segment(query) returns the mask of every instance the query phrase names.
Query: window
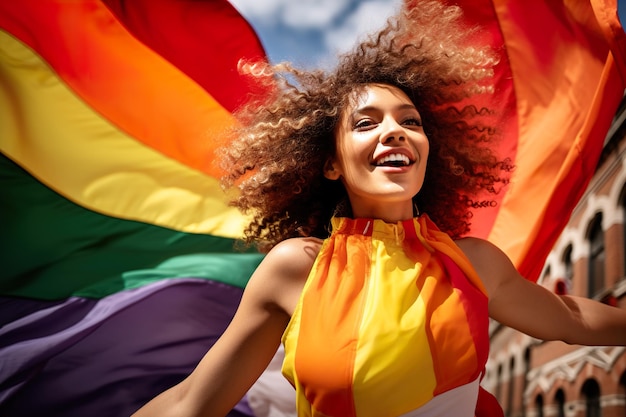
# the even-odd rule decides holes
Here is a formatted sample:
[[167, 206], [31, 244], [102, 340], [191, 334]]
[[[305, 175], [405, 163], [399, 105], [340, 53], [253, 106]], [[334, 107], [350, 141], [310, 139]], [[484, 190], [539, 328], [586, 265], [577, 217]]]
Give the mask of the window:
[[602, 215], [598, 213], [592, 221], [590, 229], [589, 238], [590, 247], [589, 258], [588, 297], [593, 298], [600, 294], [604, 289], [604, 274], [605, 254], [604, 233], [602, 229]]
[[544, 417], [544, 400], [542, 395], [540, 394], [539, 393], [535, 399], [536, 416], [539, 417]]
[[583, 385], [582, 389], [582, 393], [585, 400], [586, 410], [585, 417], [601, 417], [602, 415], [600, 401], [600, 388], [597, 382], [593, 379], [588, 379]]
[[621, 398], [624, 405], [624, 416], [626, 416], [626, 370], [621, 376], [619, 382], [619, 389], [618, 394]]
[[507, 415], [513, 415], [513, 405], [514, 397], [515, 389], [514, 391], [515, 377], [515, 359], [516, 358], [512, 357], [509, 364], [509, 380], [508, 384]]
[[501, 403], [503, 399], [502, 393], [503, 375], [503, 369], [502, 364], [499, 364], [497, 370], [497, 378], [496, 391], [495, 395], [499, 402]]
[[558, 389], [555, 395], [555, 402], [557, 406], [557, 416], [560, 417], [565, 417], [565, 394], [563, 390], [562, 389]]
[[563, 254], [562, 261], [564, 265], [565, 271], [565, 278], [569, 285], [572, 281], [574, 273], [573, 268], [572, 254], [573, 248], [571, 244], [566, 247], [566, 248]]

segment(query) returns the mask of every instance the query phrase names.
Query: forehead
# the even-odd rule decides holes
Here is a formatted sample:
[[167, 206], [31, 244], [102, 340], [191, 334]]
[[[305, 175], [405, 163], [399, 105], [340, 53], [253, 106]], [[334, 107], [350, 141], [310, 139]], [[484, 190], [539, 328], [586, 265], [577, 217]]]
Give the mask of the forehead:
[[348, 98], [343, 114], [350, 114], [364, 107], [408, 104], [413, 105], [409, 97], [400, 89], [392, 85], [382, 84], [366, 84], [352, 92]]

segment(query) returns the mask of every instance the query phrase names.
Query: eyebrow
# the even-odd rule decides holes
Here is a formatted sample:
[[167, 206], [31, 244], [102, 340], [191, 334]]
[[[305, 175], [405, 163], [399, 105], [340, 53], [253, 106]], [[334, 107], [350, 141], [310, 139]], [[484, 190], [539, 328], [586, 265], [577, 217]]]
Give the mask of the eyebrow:
[[[364, 106], [366, 107], [362, 107], [355, 109], [352, 113], [352, 115], [359, 113], [364, 113], [372, 111], [376, 111], [380, 109], [379, 108], [375, 106]], [[408, 109], [412, 110], [416, 110], [419, 114], [419, 112], [413, 104], [405, 103], [396, 107], [395, 110], [406, 110]]]

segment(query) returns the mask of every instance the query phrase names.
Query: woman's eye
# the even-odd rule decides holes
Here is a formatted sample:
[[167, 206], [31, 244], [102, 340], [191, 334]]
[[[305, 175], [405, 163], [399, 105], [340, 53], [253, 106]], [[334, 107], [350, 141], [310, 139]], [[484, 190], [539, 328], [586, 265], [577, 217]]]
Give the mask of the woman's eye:
[[362, 119], [357, 121], [356, 121], [354, 125], [354, 129], [358, 129], [356, 130], [362, 129], [366, 129], [373, 126], [375, 123], [370, 119]]
[[417, 118], [409, 118], [402, 122], [403, 125], [420, 126], [422, 126], [422, 122], [421, 119]]

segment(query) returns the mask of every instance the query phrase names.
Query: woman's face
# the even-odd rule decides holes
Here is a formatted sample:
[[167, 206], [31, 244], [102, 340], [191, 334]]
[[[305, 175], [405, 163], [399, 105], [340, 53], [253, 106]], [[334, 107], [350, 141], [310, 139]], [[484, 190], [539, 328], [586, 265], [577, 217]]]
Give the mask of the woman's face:
[[428, 140], [424, 132], [420, 114], [406, 94], [396, 87], [382, 84], [370, 84], [360, 94], [356, 94], [342, 114], [336, 129], [336, 143], [337, 153], [334, 159], [328, 162], [325, 171], [325, 176], [330, 179], [341, 180], [347, 190], [354, 217], [378, 218], [391, 222], [408, 219], [413, 216], [412, 198], [417, 194], [423, 184], [429, 148]]

